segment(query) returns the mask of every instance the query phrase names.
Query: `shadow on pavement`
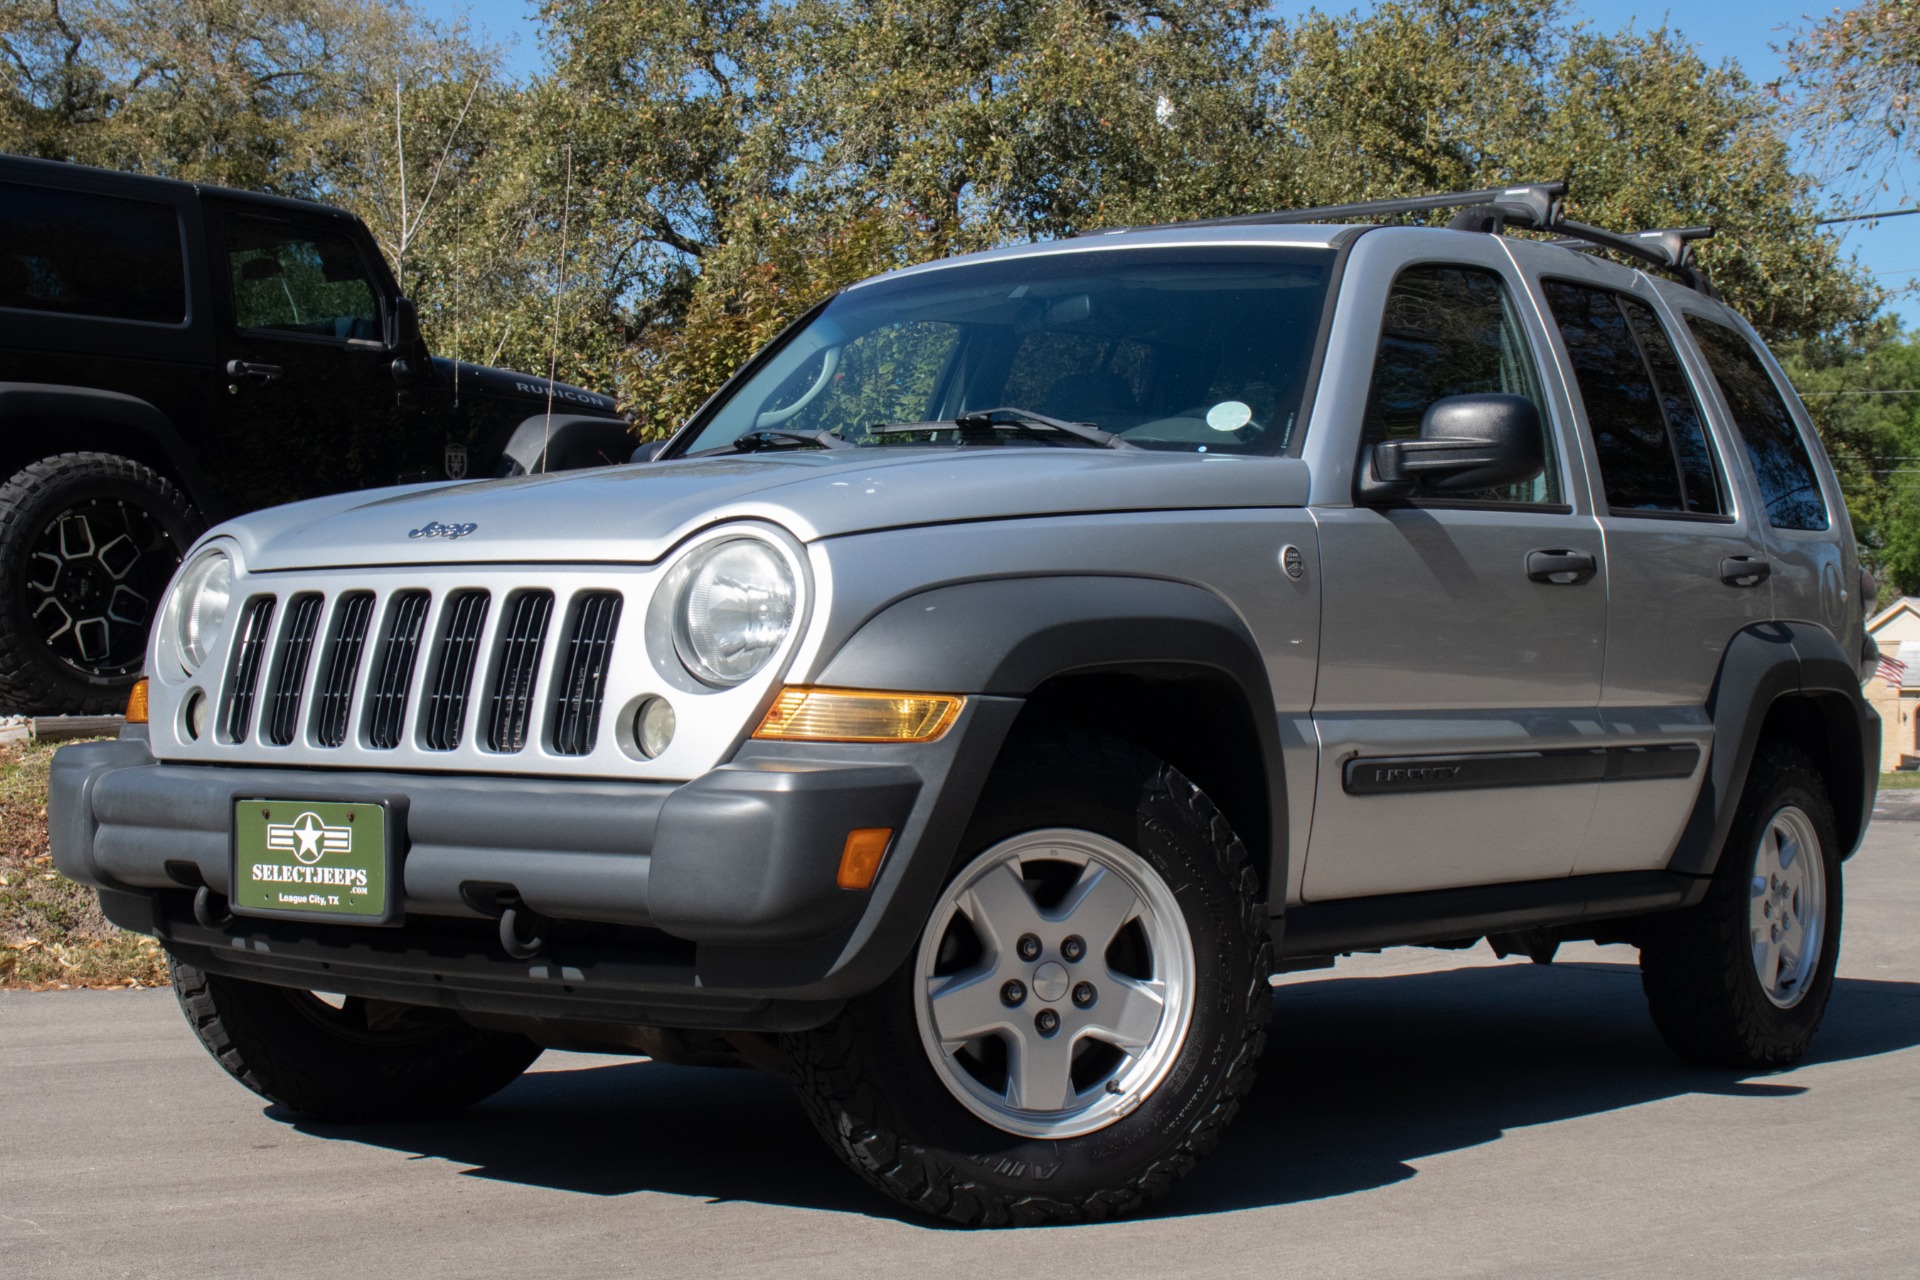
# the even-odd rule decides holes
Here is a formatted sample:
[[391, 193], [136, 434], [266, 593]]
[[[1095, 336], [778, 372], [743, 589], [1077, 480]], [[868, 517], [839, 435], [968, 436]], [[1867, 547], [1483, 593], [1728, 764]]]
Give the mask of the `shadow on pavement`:
[[[1687, 1094], [1711, 1093], [1785, 1106], [1806, 1090], [1791, 1072], [1756, 1079], [1690, 1068], [1668, 1054], [1651, 1026], [1632, 964], [1479, 967], [1395, 977], [1335, 978], [1286, 986], [1276, 994], [1276, 1018], [1260, 1080], [1219, 1149], [1155, 1208], [1153, 1216], [1182, 1216], [1296, 1202], [1364, 1191], [1414, 1177], [1412, 1161], [1497, 1140], [1506, 1130], [1585, 1116]], [[365, 1143], [469, 1166], [468, 1175], [608, 1197], [642, 1191], [891, 1216], [888, 1204], [842, 1167], [816, 1136], [783, 1081], [760, 1072], [677, 1067], [640, 1062], [532, 1074], [457, 1121], [399, 1126], [296, 1125], [303, 1134]], [[1860, 1058], [1920, 1045], [1920, 984], [1842, 978], [1808, 1063]]]

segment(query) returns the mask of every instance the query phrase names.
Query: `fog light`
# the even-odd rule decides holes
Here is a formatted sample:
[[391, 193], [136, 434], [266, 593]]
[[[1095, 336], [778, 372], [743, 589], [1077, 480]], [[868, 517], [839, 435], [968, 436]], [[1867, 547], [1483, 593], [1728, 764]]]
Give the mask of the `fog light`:
[[146, 677], [137, 680], [131, 688], [124, 716], [125, 724], [147, 724], [149, 719], [149, 687]]
[[203, 692], [196, 689], [189, 696], [185, 705], [184, 720], [185, 731], [190, 740], [199, 740], [205, 731], [208, 706], [208, 701]]
[[656, 696], [645, 699], [635, 713], [633, 723], [633, 734], [636, 745], [647, 758], [655, 758], [665, 751], [672, 741], [677, 725], [676, 712], [665, 698]]
[[753, 736], [761, 739], [852, 742], [928, 742], [940, 738], [953, 723], [965, 701], [956, 695], [897, 693], [811, 688], [786, 688], [780, 694]]

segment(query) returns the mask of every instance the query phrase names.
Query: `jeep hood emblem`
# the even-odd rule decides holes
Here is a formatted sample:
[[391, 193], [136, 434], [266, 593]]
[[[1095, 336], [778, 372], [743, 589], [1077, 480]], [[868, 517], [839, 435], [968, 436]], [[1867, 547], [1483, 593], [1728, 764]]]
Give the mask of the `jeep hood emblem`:
[[477, 523], [446, 524], [436, 521], [430, 521], [420, 527], [410, 530], [407, 536], [411, 539], [420, 539], [443, 538], [454, 541], [474, 533], [477, 529]]

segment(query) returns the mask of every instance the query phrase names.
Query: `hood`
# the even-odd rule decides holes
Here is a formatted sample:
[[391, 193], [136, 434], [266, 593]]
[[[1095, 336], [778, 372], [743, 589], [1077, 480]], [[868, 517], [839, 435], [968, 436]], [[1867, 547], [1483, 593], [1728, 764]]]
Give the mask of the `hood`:
[[[545, 405], [550, 385], [545, 377], [459, 361], [443, 357], [433, 357], [431, 362], [436, 378], [450, 387], [457, 381], [463, 385], [475, 385], [485, 392], [505, 398], [521, 399]], [[584, 410], [609, 414], [616, 413], [616, 403], [613, 398], [568, 384], [555, 382], [551, 384], [556, 409], [563, 405], [574, 411]]]
[[1302, 460], [1053, 447], [940, 448], [813, 451], [667, 461], [471, 483], [425, 485], [338, 495], [252, 513], [217, 530], [239, 540], [246, 565], [261, 570], [415, 563], [595, 562], [647, 563], [660, 559], [684, 538], [703, 528], [733, 519], [761, 519], [781, 525], [804, 541], [902, 526], [1103, 512], [1301, 506], [1308, 499], [1309, 471]]

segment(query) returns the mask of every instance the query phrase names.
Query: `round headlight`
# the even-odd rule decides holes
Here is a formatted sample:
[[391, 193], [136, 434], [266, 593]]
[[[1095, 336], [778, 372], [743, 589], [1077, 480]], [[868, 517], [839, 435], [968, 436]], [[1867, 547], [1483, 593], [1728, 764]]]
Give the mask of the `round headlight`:
[[228, 554], [216, 548], [206, 551], [193, 562], [183, 574], [176, 592], [175, 635], [182, 656], [189, 670], [197, 668], [211, 653], [224, 629], [229, 614], [234, 576], [233, 562]]
[[753, 537], [721, 541], [695, 552], [679, 596], [675, 634], [677, 653], [690, 672], [707, 683], [730, 687], [747, 679], [769, 662], [791, 628], [795, 611], [796, 593], [794, 577], [784, 558], [771, 546]]

